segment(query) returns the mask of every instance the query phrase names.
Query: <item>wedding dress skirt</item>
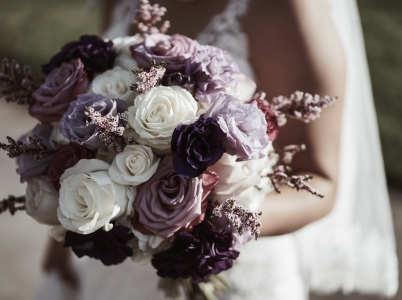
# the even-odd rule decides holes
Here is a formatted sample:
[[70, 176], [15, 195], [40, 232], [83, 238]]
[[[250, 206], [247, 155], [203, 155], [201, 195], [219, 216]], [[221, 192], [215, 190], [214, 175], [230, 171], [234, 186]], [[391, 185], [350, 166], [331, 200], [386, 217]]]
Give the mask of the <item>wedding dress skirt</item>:
[[[234, 267], [226, 272], [232, 288], [225, 294], [224, 299], [283, 300], [306, 300], [310, 290], [329, 293], [341, 290], [346, 293], [354, 291], [392, 297], [398, 289], [398, 269], [391, 213], [387, 192], [376, 120], [360, 22], [355, 0], [330, 0], [332, 18], [343, 44], [347, 63], [347, 78], [342, 125], [340, 157], [340, 172], [338, 194], [334, 209], [327, 217], [304, 228], [298, 232], [278, 237], [261, 238], [244, 246]], [[151, 266], [140, 266], [128, 260], [122, 265], [105, 268], [100, 262], [85, 258], [75, 261], [81, 284], [81, 299], [89, 300], [118, 299], [164, 299], [160, 291], [156, 291], [157, 277]], [[224, 11], [211, 19], [210, 23], [198, 37], [199, 43], [212, 45], [225, 49], [231, 53], [243, 72], [251, 78], [255, 77], [248, 59], [247, 37], [243, 32], [237, 18], [247, 12], [248, 0], [231, 0]], [[108, 38], [125, 36], [138, 0], [123, 0], [114, 12], [112, 25], [104, 35]], [[50, 299], [42, 296], [41, 300]]]

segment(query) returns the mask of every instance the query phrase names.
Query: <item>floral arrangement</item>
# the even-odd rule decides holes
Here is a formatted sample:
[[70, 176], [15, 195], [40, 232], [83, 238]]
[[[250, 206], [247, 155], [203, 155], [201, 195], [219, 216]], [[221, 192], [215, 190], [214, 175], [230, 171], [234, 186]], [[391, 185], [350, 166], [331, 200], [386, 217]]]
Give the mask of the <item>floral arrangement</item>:
[[51, 235], [72, 249], [78, 257], [87, 256], [98, 259], [105, 265], [119, 264], [129, 257], [139, 263], [150, 261], [162, 279], [160, 286], [166, 290], [166, 295], [175, 298], [181, 284], [190, 296], [200, 295], [211, 300], [226, 285], [220, 273], [230, 268], [240, 253], [241, 245], [260, 235], [261, 222], [257, 206], [272, 191], [280, 192], [281, 183], [320, 196], [309, 184], [311, 177], [290, 175], [289, 165], [294, 154], [305, 148], [293, 145], [285, 148], [282, 163], [271, 145], [288, 117], [307, 122], [318, 117], [322, 109], [336, 100], [331, 97], [322, 97], [296, 92], [288, 98], [280, 96], [268, 102], [262, 92], [254, 94], [255, 84], [243, 75], [229, 53], [213, 46], [200, 45], [197, 41], [178, 34], [166, 35], [170, 23], [166, 22], [159, 29], [155, 27], [167, 10], [143, 0], [135, 18], [139, 34], [110, 40], [87, 35], [65, 45], [42, 69], [47, 78], [39, 85], [28, 67], [21, 68], [16, 62], [4, 58], [0, 75], [0, 95], [10, 102], [28, 105], [30, 114], [41, 122], [35, 128], [17, 140], [7, 137], [9, 143], [1, 143], [0, 147], [17, 160], [17, 172], [27, 185], [25, 197], [10, 197], [0, 202], [0, 212], [24, 210], [38, 222], [51, 226]]

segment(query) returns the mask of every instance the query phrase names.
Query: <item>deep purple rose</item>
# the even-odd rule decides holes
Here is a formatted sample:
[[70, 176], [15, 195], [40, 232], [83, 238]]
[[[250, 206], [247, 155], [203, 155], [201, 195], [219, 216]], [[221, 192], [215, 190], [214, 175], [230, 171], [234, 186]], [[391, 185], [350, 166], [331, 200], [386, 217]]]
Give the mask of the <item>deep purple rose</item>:
[[216, 163], [222, 156], [225, 151], [225, 148], [222, 143], [225, 136], [217, 121], [212, 118], [206, 118], [202, 114], [198, 120], [191, 124], [187, 125], [180, 125], [175, 128], [172, 137], [171, 147], [173, 155], [173, 161], [174, 167], [177, 173], [184, 178], [197, 177], [203, 173], [208, 167]]
[[94, 152], [90, 150], [85, 147], [75, 143], [70, 143], [60, 147], [55, 154], [47, 171], [48, 177], [57, 191], [60, 190], [60, 177], [64, 172], [67, 169], [77, 164], [80, 159], [91, 159], [95, 157]]
[[65, 113], [60, 121], [59, 125], [60, 133], [72, 142], [85, 146], [92, 150], [101, 148], [105, 146], [105, 144], [99, 137], [99, 129], [95, 123], [90, 118], [85, 115], [85, 108], [88, 107], [88, 108], [92, 107], [96, 111], [100, 112], [102, 116], [111, 115], [115, 115], [118, 113], [123, 113], [126, 108], [124, 101], [119, 99], [112, 99], [96, 94], [80, 94], [76, 101], [71, 102], [66, 113]]
[[264, 113], [258, 107], [256, 102], [245, 104], [241, 104], [239, 100], [227, 94], [220, 94], [205, 114], [205, 117], [211, 117], [216, 119], [222, 130], [227, 135], [223, 143], [228, 154], [237, 156], [237, 161], [242, 161], [254, 159], [258, 159], [264, 157], [262, 150], [268, 146], [269, 140], [266, 132], [267, 128], [267, 124]]
[[279, 127], [277, 118], [275, 114], [270, 108], [266, 100], [254, 99], [253, 99], [249, 102], [256, 102], [259, 109], [264, 113], [266, 121], [267, 121], [267, 134], [269, 137], [271, 141], [273, 141], [277, 138], [279, 131]]
[[[161, 161], [155, 174], [146, 182], [137, 187], [137, 197], [133, 204], [138, 220], [146, 230], [166, 239], [182, 228], [186, 228], [197, 218], [202, 215], [203, 187], [203, 182], [201, 177], [186, 179], [179, 176], [174, 169], [173, 165], [172, 156], [167, 155]], [[136, 226], [135, 219], [132, 224]]]
[[30, 106], [29, 111], [31, 115], [43, 123], [46, 123], [58, 121], [67, 109], [71, 101], [75, 100], [78, 94], [80, 94], [86, 91], [88, 87], [88, 81], [86, 72], [84, 70], [84, 66], [80, 59], [73, 59], [67, 63], [63, 63], [58, 67], [51, 71], [46, 78], [45, 83], [40, 86], [39, 89], [32, 93], [34, 101]]
[[161, 34], [153, 34], [146, 37], [142, 43], [131, 46], [131, 52], [133, 57], [141, 68], [151, 68], [151, 59], [154, 59], [159, 65], [163, 60], [167, 62], [166, 69], [167, 74], [175, 72], [182, 72], [186, 69], [187, 60], [197, 52], [200, 46], [198, 42], [182, 35], [176, 34], [172, 36]]
[[201, 102], [212, 103], [217, 95], [221, 92], [233, 94], [237, 83], [236, 82], [235, 75], [240, 74], [239, 68], [227, 51], [211, 46], [201, 46], [198, 52], [187, 61], [186, 74], [190, 75], [195, 84], [195, 98]]
[[[30, 178], [42, 175], [45, 175], [54, 155], [50, 155], [42, 160], [35, 160], [35, 155], [23, 155], [16, 158], [17, 163], [18, 165], [17, 172], [21, 177], [20, 179], [21, 183], [29, 180]], [[32, 131], [20, 137], [19, 140], [29, 145], [28, 137], [35, 135], [40, 138], [44, 145], [49, 149], [54, 149], [50, 144], [50, 138], [52, 133], [53, 127], [51, 124], [37, 124]]]
[[128, 228], [121, 226], [114, 226], [111, 230], [107, 232], [102, 229], [100, 229], [90, 234], [80, 234], [69, 231], [66, 234], [64, 247], [71, 247], [74, 253], [80, 258], [86, 256], [101, 260], [103, 264], [107, 266], [111, 265], [115, 265], [120, 263], [133, 254], [132, 249], [125, 244], [134, 237]]
[[90, 73], [91, 77], [95, 73], [100, 73], [112, 68], [116, 54], [113, 48], [113, 43], [95, 35], [82, 35], [79, 41], [74, 41], [67, 44], [63, 47], [59, 53], [52, 57], [50, 62], [42, 67], [42, 71], [46, 74], [50, 73], [54, 69], [59, 66], [64, 62], [67, 62], [74, 58], [80, 58], [84, 65], [86, 71]]
[[171, 247], [164, 251], [155, 254], [152, 260], [152, 264], [157, 270], [157, 274], [162, 277], [169, 277], [175, 279], [192, 277], [195, 283], [206, 282], [211, 274], [217, 274], [232, 267], [234, 261], [240, 253], [232, 248], [232, 227], [226, 227], [218, 231], [210, 221], [205, 221], [194, 227], [193, 232], [186, 232], [182, 231], [178, 233]]

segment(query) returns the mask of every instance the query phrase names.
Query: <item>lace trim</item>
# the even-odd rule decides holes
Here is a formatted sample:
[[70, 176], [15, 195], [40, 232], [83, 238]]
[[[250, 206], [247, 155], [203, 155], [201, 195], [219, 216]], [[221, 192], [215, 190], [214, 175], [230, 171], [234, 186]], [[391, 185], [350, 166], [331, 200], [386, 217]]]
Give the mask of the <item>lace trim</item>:
[[232, 55], [248, 59], [248, 41], [247, 36], [244, 32], [240, 20], [240, 18], [247, 12], [249, 0], [230, 0], [225, 10], [221, 13], [214, 16], [210, 22], [200, 34], [198, 35], [197, 40], [202, 44], [214, 45], [215, 46], [223, 49], [231, 53]]

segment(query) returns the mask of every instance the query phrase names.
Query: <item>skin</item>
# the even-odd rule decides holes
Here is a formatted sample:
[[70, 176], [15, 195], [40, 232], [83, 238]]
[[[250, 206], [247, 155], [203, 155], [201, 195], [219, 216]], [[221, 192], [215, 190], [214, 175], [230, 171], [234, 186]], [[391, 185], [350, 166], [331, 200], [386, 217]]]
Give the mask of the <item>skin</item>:
[[[274, 147], [278, 149], [290, 144], [305, 144], [308, 150], [296, 155], [292, 165], [294, 174], [309, 174], [315, 177], [311, 183], [316, 190], [325, 195], [322, 199], [307, 193], [284, 187], [279, 195], [269, 194], [262, 206], [262, 236], [271, 236], [289, 233], [299, 229], [323, 217], [331, 211], [336, 197], [338, 174], [338, 158], [342, 108], [345, 86], [346, 68], [342, 46], [329, 17], [329, 8], [324, 0], [253, 0], [244, 21], [244, 28], [249, 40], [250, 61], [258, 77], [258, 88], [265, 91], [268, 99], [280, 95], [289, 95], [298, 89], [313, 94], [337, 96], [338, 102], [325, 110], [321, 118], [309, 124], [291, 120], [282, 128]], [[167, 17], [171, 22], [170, 33], [178, 32], [193, 38], [207, 25], [210, 19], [204, 16], [213, 16], [222, 11], [227, 4], [227, 0], [197, 0], [193, 2], [180, 2], [169, 0], [159, 0], [158, 3], [168, 9]], [[66, 280], [76, 285], [69, 266], [66, 262], [70, 254], [56, 242], [51, 241], [46, 258], [46, 270], [53, 268], [60, 270]], [[105, 28], [108, 24], [111, 9], [119, 0], [109, 0], [105, 7]]]

